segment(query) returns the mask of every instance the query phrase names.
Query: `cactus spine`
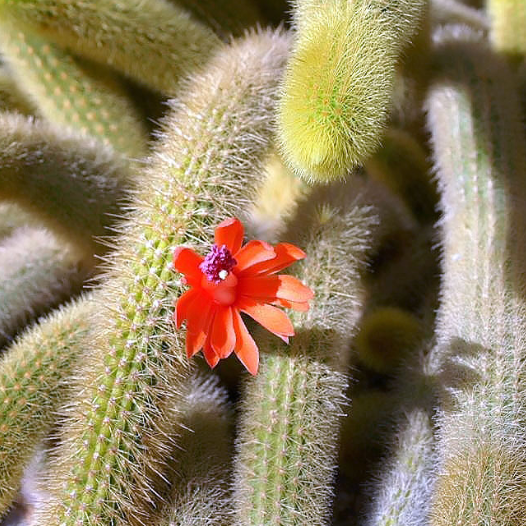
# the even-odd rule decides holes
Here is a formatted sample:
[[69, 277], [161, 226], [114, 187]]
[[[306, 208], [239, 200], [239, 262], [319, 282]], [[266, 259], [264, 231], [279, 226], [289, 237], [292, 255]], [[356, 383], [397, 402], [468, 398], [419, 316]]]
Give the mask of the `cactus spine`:
[[465, 29], [455, 29], [437, 35], [436, 66], [440, 71], [432, 83], [427, 103], [443, 211], [444, 246], [443, 253], [444, 280], [437, 326], [437, 338], [442, 360], [442, 377], [447, 388], [442, 399], [443, 410], [439, 420], [441, 465], [432, 508], [432, 526], [458, 524], [468, 526], [496, 524], [517, 525], [526, 523], [526, 455], [525, 442], [526, 404], [524, 391], [526, 334], [524, 269], [526, 249], [523, 227], [523, 204], [526, 197], [526, 143], [520, 120], [520, 109], [513, 77], [506, 66]]
[[85, 387], [73, 405], [71, 416], [63, 431], [64, 440], [56, 455], [49, 477], [53, 497], [36, 517], [36, 523], [69, 525], [90, 524], [134, 525], [148, 523], [166, 488], [166, 457], [176, 439], [173, 429], [181, 419], [181, 404], [191, 368], [183, 352], [184, 340], [172, 325], [173, 300], [184, 290], [171, 266], [174, 248], [186, 242], [199, 250], [211, 243], [213, 227], [223, 218], [242, 213], [254, 195], [258, 172], [270, 146], [277, 87], [288, 51], [288, 39], [281, 33], [262, 32], [248, 35], [245, 39], [221, 50], [204, 73], [186, 81], [186, 96], [172, 102], [172, 113], [165, 119], [163, 139], [140, 182], [135, 208], [126, 225], [106, 283], [99, 293], [100, 318], [96, 321], [91, 351], [81, 374]]
[[[315, 298], [308, 313], [294, 316], [295, 335], [288, 350], [269, 336], [260, 334], [258, 342], [262, 355], [259, 374], [245, 383], [235, 465], [234, 500], [237, 525], [317, 525], [328, 524], [340, 420], [345, 402], [347, 378], [344, 372], [347, 364], [348, 344], [360, 311], [361, 295], [359, 273], [363, 266], [371, 228], [374, 223], [371, 209], [356, 201], [355, 206], [343, 211], [326, 204], [315, 212], [311, 209], [310, 225], [304, 210], [297, 216], [302, 218], [292, 238], [305, 248], [308, 258], [296, 275], [313, 289]], [[340, 194], [349, 190], [338, 188]]]
[[122, 207], [126, 201], [133, 177], [129, 163], [115, 156], [114, 151], [93, 139], [87, 139], [72, 133], [66, 133], [54, 126], [15, 114], [0, 114], [0, 198], [15, 201], [32, 212], [52, 230], [63, 236], [87, 256], [103, 252], [103, 248], [95, 238], [110, 234], [108, 227], [115, 223], [115, 215], [122, 214]]
[[164, 93], [173, 94], [178, 80], [182, 75], [190, 72], [203, 63], [220, 43], [219, 39], [205, 26], [192, 19], [186, 11], [163, 0], [129, 0], [125, 3], [114, 0], [97, 0], [81, 2], [71, 2], [67, 0], [1, 0], [0, 5], [0, 19], [12, 19], [25, 23], [48, 39], [82, 56], [111, 66], [146, 86]]
[[422, 0], [386, 2], [374, 0], [330, 0], [322, 2], [317, 0], [296, 0], [294, 4], [298, 37], [286, 74], [279, 111], [278, 130], [281, 148], [286, 161], [296, 173], [308, 179], [327, 181], [344, 177], [347, 171], [363, 161], [379, 145], [380, 135], [385, 123], [392, 93], [396, 64], [404, 47], [414, 33], [423, 15], [426, 3]]
[[92, 303], [87, 299], [83, 299], [61, 309], [40, 322], [40, 324], [26, 332], [13, 344], [8, 348], [0, 360], [0, 517], [7, 511], [18, 489], [23, 472], [33, 455], [36, 447], [49, 430], [54, 419], [59, 403], [63, 402], [68, 383], [64, 379], [73, 373], [74, 367], [82, 348], [83, 339], [87, 332], [90, 317], [92, 313]]
[[103, 82], [100, 75], [96, 79], [69, 54], [44, 40], [24, 30], [24, 25], [9, 22], [0, 22], [0, 46], [12, 70], [18, 88], [34, 105], [40, 116], [60, 126], [72, 127], [84, 135], [98, 138], [107, 145], [111, 144], [115, 149], [130, 156], [137, 157], [144, 153], [146, 146], [146, 131], [137, 111], [127, 99], [125, 93], [116, 80], [107, 77]]

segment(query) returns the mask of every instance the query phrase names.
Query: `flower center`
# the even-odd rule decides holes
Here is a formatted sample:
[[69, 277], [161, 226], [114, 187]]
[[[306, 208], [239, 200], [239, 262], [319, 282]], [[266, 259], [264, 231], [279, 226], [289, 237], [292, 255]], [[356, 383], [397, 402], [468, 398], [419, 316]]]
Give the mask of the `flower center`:
[[230, 272], [237, 263], [225, 244], [220, 247], [214, 244], [209, 252], [203, 261], [199, 266], [200, 269], [210, 282], [218, 284], [224, 281], [228, 277]]

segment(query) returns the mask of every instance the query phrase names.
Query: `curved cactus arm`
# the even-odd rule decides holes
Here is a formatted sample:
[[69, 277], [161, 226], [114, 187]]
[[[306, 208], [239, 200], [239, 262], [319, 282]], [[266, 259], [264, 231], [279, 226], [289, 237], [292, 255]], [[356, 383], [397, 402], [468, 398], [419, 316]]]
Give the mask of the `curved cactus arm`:
[[76, 363], [83, 347], [83, 339], [87, 334], [94, 305], [89, 299], [83, 298], [41, 320], [39, 324], [24, 333], [6, 351], [0, 360], [0, 517], [5, 514], [18, 491], [22, 475], [33, 455], [36, 447], [49, 431], [55, 418], [59, 404], [63, 403], [68, 389], [68, 377], [74, 373]]
[[111, 145], [118, 151], [132, 157], [139, 157], [145, 153], [147, 136], [146, 128], [139, 115], [139, 111], [134, 107], [120, 84], [108, 74], [97, 71], [97, 78], [67, 52], [26, 30], [24, 25], [9, 21], [0, 21], [0, 47], [6, 61], [9, 65], [18, 90], [35, 106], [38, 115], [61, 127], [71, 127], [81, 134], [97, 138], [107, 145]]
[[430, 0], [430, 17], [433, 25], [451, 23], [464, 24], [475, 30], [478, 30], [485, 34], [489, 32], [490, 26], [490, 22], [488, 16], [484, 11], [465, 4], [461, 1], [457, 0]]
[[106, 147], [95, 140], [83, 138], [45, 123], [16, 114], [0, 113], [0, 198], [16, 202], [30, 211], [52, 230], [63, 236], [86, 254], [102, 253], [105, 249], [95, 238], [109, 234], [109, 227], [115, 223], [115, 215], [122, 215], [132, 182], [132, 171], [128, 162], [116, 156], [112, 148]]
[[445, 388], [442, 399], [442, 411], [439, 419], [441, 464], [431, 511], [431, 525], [526, 524], [526, 402], [524, 389], [526, 336], [525, 270], [526, 238], [522, 227], [526, 197], [526, 141], [521, 124], [521, 114], [513, 76], [505, 63], [493, 54], [466, 28], [452, 28], [436, 35], [435, 67], [438, 71], [427, 96], [428, 118], [437, 170], [443, 213], [443, 287], [437, 324], [438, 362]]
[[63, 440], [49, 473], [52, 496], [35, 518], [35, 524], [57, 525], [102, 524], [123, 525], [154, 524], [152, 517], [166, 488], [166, 456], [177, 441], [174, 429], [182, 419], [181, 406], [191, 368], [184, 351], [184, 337], [172, 324], [173, 302], [185, 289], [172, 268], [173, 252], [178, 245], [188, 244], [200, 250], [212, 243], [214, 226], [225, 217], [242, 214], [254, 196], [263, 161], [270, 150], [277, 89], [288, 52], [289, 39], [281, 33], [259, 32], [221, 49], [207, 70], [186, 82], [184, 96], [172, 102], [160, 142], [137, 186], [138, 193], [108, 272], [108, 280], [98, 293], [99, 314], [89, 356], [81, 372], [85, 388], [74, 401], [69, 419], [63, 430]]
[[226, 390], [220, 386], [216, 377], [211, 375], [195, 375], [189, 383], [188, 392], [183, 401], [182, 412], [183, 424], [187, 429], [182, 432], [179, 444], [182, 452], [175, 457], [174, 468], [178, 473], [170, 495], [162, 526], [226, 526], [230, 524], [232, 509], [230, 498], [230, 482], [233, 439], [232, 435], [233, 425]]
[[374, 222], [374, 217], [370, 208], [358, 203], [346, 211], [322, 205], [308, 221], [305, 208], [299, 213], [298, 229], [293, 238], [307, 252], [307, 258], [296, 275], [313, 289], [315, 297], [308, 313], [294, 316], [296, 334], [288, 349], [267, 334], [258, 333], [261, 356], [260, 370], [257, 376], [248, 380], [244, 387], [235, 462], [234, 502], [236, 510], [235, 525], [328, 525], [340, 421], [346, 401], [347, 376], [344, 372], [348, 358], [349, 339], [359, 316], [362, 295], [360, 275]]
[[424, 0], [411, 1], [343, 0], [296, 0], [294, 4], [297, 30], [297, 39], [285, 77], [279, 110], [278, 131], [281, 149], [286, 161], [297, 174], [308, 179], [326, 181], [344, 177], [348, 170], [361, 163], [379, 145], [381, 133], [385, 124], [392, 94], [396, 65], [403, 49], [417, 29], [424, 14], [426, 4]]
[[150, 88], [173, 95], [181, 75], [187, 74], [205, 62], [220, 42], [211, 30], [193, 19], [185, 10], [164, 0], [129, 0], [125, 3], [114, 0], [93, 0], [82, 2], [71, 2], [67, 0], [1, 0], [0, 5], [0, 20], [12, 20], [25, 23], [44, 37], [84, 57], [109, 65]]
[[79, 293], [86, 278], [91, 274], [91, 260], [86, 263], [81, 254], [63, 244], [49, 232], [41, 228], [31, 227], [19, 227], [11, 235], [0, 243], [0, 345], [4, 345], [28, 322], [66, 300], [71, 296]]

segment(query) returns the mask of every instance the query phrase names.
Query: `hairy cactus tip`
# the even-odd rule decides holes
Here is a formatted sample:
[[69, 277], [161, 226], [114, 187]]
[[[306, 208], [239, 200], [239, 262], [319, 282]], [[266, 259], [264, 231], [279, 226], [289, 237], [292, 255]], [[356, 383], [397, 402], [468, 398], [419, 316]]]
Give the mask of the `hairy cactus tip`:
[[186, 247], [177, 247], [173, 261], [175, 269], [184, 274], [183, 281], [192, 287], [177, 300], [174, 318], [178, 329], [186, 319], [187, 334], [186, 341], [187, 357], [191, 357], [202, 349], [206, 360], [212, 368], [222, 359], [234, 352], [249, 372], [255, 376], [258, 370], [259, 354], [257, 346], [247, 329], [241, 316], [241, 312], [246, 314], [286, 342], [295, 334], [292, 323], [285, 313], [276, 307], [285, 307], [304, 312], [309, 308], [308, 301], [313, 298], [313, 292], [295, 277], [276, 273], [297, 261], [305, 258], [305, 252], [290, 243], [278, 243], [275, 247], [263, 241], [252, 240], [243, 245], [244, 227], [238, 218], [229, 218], [220, 223], [215, 230], [215, 243], [205, 258]]

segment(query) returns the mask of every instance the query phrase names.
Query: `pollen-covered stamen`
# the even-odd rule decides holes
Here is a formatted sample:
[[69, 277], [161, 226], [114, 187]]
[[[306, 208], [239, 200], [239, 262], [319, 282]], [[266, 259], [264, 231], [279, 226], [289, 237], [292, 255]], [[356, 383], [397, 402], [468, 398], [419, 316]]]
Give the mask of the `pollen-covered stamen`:
[[213, 245], [210, 251], [207, 255], [204, 260], [199, 266], [200, 270], [206, 275], [208, 280], [217, 284], [221, 282], [227, 278], [230, 272], [237, 262], [233, 257], [231, 253], [225, 245], [218, 247], [217, 245]]

